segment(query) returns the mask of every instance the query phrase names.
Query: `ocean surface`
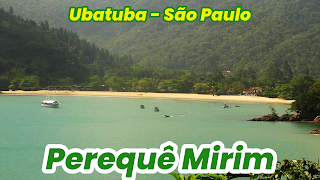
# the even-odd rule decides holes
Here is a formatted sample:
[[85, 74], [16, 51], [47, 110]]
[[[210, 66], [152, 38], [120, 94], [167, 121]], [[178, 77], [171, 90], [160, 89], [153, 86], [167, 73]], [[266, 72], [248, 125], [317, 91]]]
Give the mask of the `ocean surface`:
[[[104, 180], [121, 180], [121, 175], [115, 172], [105, 175], [95, 172], [89, 175], [78, 174], [72, 175], [65, 173], [60, 166], [54, 174], [43, 174], [41, 170], [45, 147], [49, 144], [63, 144], [69, 148], [112, 148], [116, 150], [123, 148], [157, 148], [166, 141], [172, 141], [180, 147], [184, 144], [209, 144], [217, 140], [221, 141], [230, 149], [233, 143], [240, 140], [245, 141], [249, 148], [271, 148], [275, 150], [278, 156], [278, 162], [285, 158], [290, 159], [306, 158], [308, 160], [317, 161], [320, 156], [320, 136], [309, 134], [313, 128], [320, 128], [318, 125], [299, 122], [295, 123], [287, 122], [251, 122], [245, 121], [251, 118], [258, 117], [270, 113], [269, 106], [273, 106], [279, 114], [283, 114], [290, 105], [225, 102], [231, 107], [225, 109], [221, 107], [222, 102], [179, 100], [131, 98], [69, 96], [56, 96], [57, 101], [63, 101], [60, 108], [54, 109], [40, 107], [40, 102], [46, 98], [42, 96], [5, 95], [0, 95], [0, 179], [13, 180], [31, 179], [47, 180], [51, 179], [68, 180], [83, 180], [87, 179]], [[151, 175], [138, 175], [136, 180], [173, 180], [172, 176], [159, 174]], [[153, 111], [154, 106], [158, 106], [161, 111], [157, 113]], [[171, 115], [172, 117], [166, 119], [163, 115]], [[140, 109], [141, 104], [145, 105], [146, 109]], [[236, 108], [236, 104], [241, 106]]]

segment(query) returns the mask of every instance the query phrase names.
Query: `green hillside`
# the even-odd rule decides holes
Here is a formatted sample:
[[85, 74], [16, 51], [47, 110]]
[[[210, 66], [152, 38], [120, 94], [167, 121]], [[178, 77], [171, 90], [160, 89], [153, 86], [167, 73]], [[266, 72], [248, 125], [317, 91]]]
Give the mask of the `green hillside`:
[[[318, 76], [320, 65], [318, 49], [320, 44], [319, 33], [320, 23], [320, 0], [263, 0], [259, 1], [253, 0], [214, 0], [204, 0], [200, 1], [190, 0], [123, 0], [119, 1], [105, 0], [97, 0], [87, 1], [83, 0], [71, 1], [41, 0], [3, 0], [0, 5], [8, 9], [10, 5], [14, 7], [14, 13], [40, 21], [48, 20], [51, 26], [62, 26], [78, 32], [80, 36], [94, 42], [100, 47], [104, 47], [120, 54], [131, 54], [134, 60], [140, 65], [146, 67], [163, 67], [173, 69], [187, 69], [207, 71], [217, 68], [231, 70], [248, 67], [263, 71], [267, 65], [273, 65], [280, 66], [286, 59], [292, 68], [295, 75], [302, 75], [308, 69], [311, 75]], [[71, 23], [68, 19], [68, 10], [70, 6], [83, 6], [88, 5], [92, 9], [111, 7], [121, 9], [126, 5], [130, 5], [134, 9], [144, 8], [151, 10], [162, 10], [168, 6], [176, 7], [180, 5], [187, 5], [189, 9], [199, 9], [204, 6], [209, 6], [215, 9], [224, 8], [234, 8], [239, 5], [252, 11], [253, 17], [249, 23], [214, 23], [210, 21], [203, 23], [196, 22], [190, 23], [167, 23], [160, 19], [150, 19], [145, 23], [90, 23]]]
[[60, 28], [50, 28], [47, 22], [39, 24], [32, 20], [25, 20], [20, 17], [14, 15], [1, 9], [0, 14], [0, 89], [7, 89], [10, 84], [12, 89], [20, 88], [27, 89], [35, 89], [47, 86], [49, 82], [52, 85], [69, 85], [87, 83], [90, 77], [94, 76], [103, 77], [106, 69], [118, 68], [125, 64], [130, 66], [130, 57], [120, 57], [110, 54], [108, 50], [99, 48], [95, 44], [89, 43], [85, 40], [80, 39], [76, 33]]

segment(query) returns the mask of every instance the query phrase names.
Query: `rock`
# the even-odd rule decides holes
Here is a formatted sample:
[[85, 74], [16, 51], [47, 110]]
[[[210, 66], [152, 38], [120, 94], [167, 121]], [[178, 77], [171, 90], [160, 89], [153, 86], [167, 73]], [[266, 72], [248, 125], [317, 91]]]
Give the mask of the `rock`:
[[279, 118], [280, 117], [275, 114], [269, 114], [267, 115], [262, 117], [262, 121], [277, 121]]
[[312, 132], [310, 133], [312, 134], [320, 134], [320, 131], [314, 131]]
[[320, 123], [320, 116], [318, 116], [312, 121], [315, 123]]
[[301, 118], [299, 113], [296, 113], [292, 115], [291, 116], [289, 119], [289, 121], [301, 121]]
[[293, 116], [289, 114], [285, 114], [283, 115], [280, 117], [279, 117], [277, 121], [289, 121], [291, 116]]
[[248, 121], [276, 121], [279, 117], [277, 115], [273, 114], [269, 114], [269, 115], [262, 116], [261, 118], [254, 118]]
[[248, 121], [262, 121], [261, 118], [254, 118], [250, 120]]
[[314, 123], [320, 123], [320, 116], [317, 116], [313, 121], [312, 120], [314, 116], [314, 114], [306, 114], [302, 115], [298, 113], [294, 113], [296, 114], [285, 114], [280, 117], [275, 114], [270, 114], [263, 116], [260, 118], [254, 118], [248, 121], [309, 121], [309, 122], [311, 121]]

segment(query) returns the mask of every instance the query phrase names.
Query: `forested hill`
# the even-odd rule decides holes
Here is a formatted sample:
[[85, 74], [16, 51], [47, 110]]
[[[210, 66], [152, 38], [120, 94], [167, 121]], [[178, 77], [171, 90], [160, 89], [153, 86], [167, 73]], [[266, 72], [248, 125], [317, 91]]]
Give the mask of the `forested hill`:
[[[10, 5], [14, 8], [14, 13], [40, 21], [47, 19], [52, 26], [62, 26], [78, 32], [80, 36], [88, 40], [119, 54], [131, 54], [134, 60], [144, 67], [162, 67], [174, 69], [189, 69], [207, 71], [217, 68], [228, 70], [233, 70], [245, 67], [250, 67], [261, 71], [269, 65], [275, 65], [279, 67], [286, 59], [296, 75], [304, 74], [308, 68], [311, 75], [318, 76], [320, 67], [319, 55], [320, 31], [320, 0], [314, 0], [227, 0], [138, 0], [123, 0], [119, 1], [109, 0], [73, 0], [67, 1], [45, 0], [3, 0], [0, 5], [8, 9]], [[102, 9], [106, 7], [112, 7], [116, 9], [122, 9], [125, 5], [129, 5], [134, 9], [162, 10], [168, 6], [176, 7], [180, 5], [186, 5], [190, 9], [199, 9], [204, 6], [216, 9], [232, 9], [239, 5], [252, 11], [253, 17], [251, 21], [246, 23], [214, 23], [210, 21], [203, 23], [196, 22], [190, 23], [167, 23], [160, 19], [150, 19], [145, 23], [90, 23], [71, 23], [68, 19], [69, 6], [88, 6], [92, 9]]]
[[76, 33], [60, 28], [50, 28], [47, 22], [38, 24], [32, 20], [26, 20], [12, 14], [12, 8], [9, 13], [1, 9], [0, 14], [0, 89], [7, 89], [11, 83], [12, 89], [20, 87], [22, 81], [31, 82], [35, 83], [34, 89], [47, 86], [49, 81], [51, 85], [78, 84], [87, 83], [90, 77], [96, 75], [103, 78], [105, 70], [118, 67], [123, 65], [130, 66], [130, 57], [120, 57], [110, 54], [108, 50], [99, 48], [95, 44], [89, 43], [86, 40], [80, 39]]

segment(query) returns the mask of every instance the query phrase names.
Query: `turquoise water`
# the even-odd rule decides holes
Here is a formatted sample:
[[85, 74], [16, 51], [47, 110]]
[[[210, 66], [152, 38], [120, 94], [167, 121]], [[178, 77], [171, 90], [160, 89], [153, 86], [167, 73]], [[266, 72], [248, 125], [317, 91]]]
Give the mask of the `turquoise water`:
[[[54, 179], [82, 180], [87, 179], [103, 179], [116, 180], [121, 179], [121, 175], [116, 173], [104, 175], [95, 172], [89, 175], [78, 174], [72, 175], [65, 173], [59, 166], [55, 174], [47, 175], [42, 173], [41, 169], [45, 145], [50, 144], [63, 144], [70, 148], [112, 148], [116, 150], [123, 148], [159, 148], [159, 145], [169, 140], [175, 142], [180, 148], [183, 144], [190, 143], [198, 145], [205, 143], [209, 144], [217, 140], [222, 141], [229, 149], [233, 143], [239, 140], [245, 141], [250, 148], [272, 148], [277, 152], [279, 161], [285, 158], [289, 159], [302, 158], [315, 161], [320, 157], [320, 136], [310, 135], [310, 131], [314, 128], [320, 128], [316, 125], [307, 123], [273, 122], [247, 122], [249, 118], [259, 117], [270, 112], [269, 104], [261, 104], [228, 102], [230, 108], [226, 109], [221, 108], [221, 102], [178, 100], [156, 99], [126, 98], [98, 97], [58, 96], [56, 100], [64, 102], [59, 109], [41, 108], [39, 103], [46, 97], [42, 96], [16, 96], [0, 95], [0, 179], [39, 179], [43, 180]], [[146, 179], [151, 180], [174, 179], [167, 175], [155, 174], [157, 175], [137, 175], [138, 180]], [[279, 113], [283, 114], [289, 105], [272, 104]], [[160, 112], [156, 114], [153, 110], [153, 106], [159, 106]], [[171, 114], [172, 118], [165, 118], [164, 114]], [[140, 109], [141, 104], [146, 105], [145, 109]], [[240, 108], [235, 108], [234, 105], [240, 105]]]

